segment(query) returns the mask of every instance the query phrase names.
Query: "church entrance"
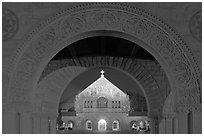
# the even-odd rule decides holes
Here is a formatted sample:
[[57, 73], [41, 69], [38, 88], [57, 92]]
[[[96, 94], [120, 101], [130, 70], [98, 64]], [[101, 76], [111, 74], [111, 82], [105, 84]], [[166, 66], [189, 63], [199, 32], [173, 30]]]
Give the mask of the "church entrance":
[[107, 125], [106, 120], [102, 119], [98, 121], [98, 130], [101, 131], [106, 131], [106, 127], [107, 129], [106, 125], [106, 123]]

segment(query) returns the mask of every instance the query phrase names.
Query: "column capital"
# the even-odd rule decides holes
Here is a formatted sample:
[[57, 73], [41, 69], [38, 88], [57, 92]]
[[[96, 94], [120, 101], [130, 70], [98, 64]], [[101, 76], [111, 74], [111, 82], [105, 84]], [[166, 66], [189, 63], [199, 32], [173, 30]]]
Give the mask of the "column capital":
[[163, 114], [162, 117], [164, 118], [171, 119], [177, 116], [175, 115], [177, 114]]
[[152, 119], [157, 119], [162, 117], [162, 114], [157, 112], [152, 112], [148, 114], [148, 117]]
[[177, 105], [176, 108], [176, 112], [179, 113], [186, 113], [186, 114], [190, 111], [194, 112], [195, 113], [201, 113], [202, 111], [202, 105], [200, 104], [179, 104], [181, 105]]

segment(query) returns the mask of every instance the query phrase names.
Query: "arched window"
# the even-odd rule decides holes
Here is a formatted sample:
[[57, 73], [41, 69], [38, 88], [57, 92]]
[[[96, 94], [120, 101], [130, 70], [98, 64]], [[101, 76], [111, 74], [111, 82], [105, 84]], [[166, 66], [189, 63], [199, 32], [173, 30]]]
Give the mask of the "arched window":
[[105, 131], [107, 128], [107, 124], [106, 120], [102, 119], [101, 118], [98, 122], [98, 130], [101, 131]]
[[108, 106], [108, 100], [104, 97], [100, 97], [97, 101], [97, 108], [107, 108]]
[[117, 120], [113, 121], [112, 128], [112, 130], [117, 131], [119, 130], [119, 122], [120, 121]]
[[91, 120], [87, 120], [86, 123], [86, 129], [88, 130], [92, 130], [92, 124]]

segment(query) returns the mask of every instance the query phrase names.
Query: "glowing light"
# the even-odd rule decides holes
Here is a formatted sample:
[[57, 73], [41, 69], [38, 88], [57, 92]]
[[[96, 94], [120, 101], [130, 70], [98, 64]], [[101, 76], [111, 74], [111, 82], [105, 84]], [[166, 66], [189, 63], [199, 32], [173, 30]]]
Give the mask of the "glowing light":
[[100, 119], [98, 123], [98, 130], [103, 131], [107, 130], [106, 129], [106, 120], [102, 119]]
[[102, 119], [98, 121], [100, 122], [98, 123], [102, 123], [102, 124], [106, 123], [106, 120]]
[[102, 70], [101, 73], [102, 78], [103, 77], [105, 72]]

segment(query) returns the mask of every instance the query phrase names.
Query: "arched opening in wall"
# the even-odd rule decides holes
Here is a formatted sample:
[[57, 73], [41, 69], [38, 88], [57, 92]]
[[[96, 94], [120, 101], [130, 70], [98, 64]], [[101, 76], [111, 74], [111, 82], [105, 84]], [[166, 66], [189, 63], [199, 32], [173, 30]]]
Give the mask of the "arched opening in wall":
[[112, 124], [112, 130], [117, 131], [120, 129], [120, 124], [118, 120], [114, 120]]
[[92, 121], [91, 120], [87, 120], [86, 123], [86, 130], [92, 130]]
[[[138, 45], [125, 39], [108, 36], [99, 36], [82, 39], [68, 46], [56, 54], [48, 64], [41, 76], [41, 79], [55, 71], [59, 70], [66, 67], [74, 68], [75, 67], [83, 67], [87, 69], [86, 71], [78, 76], [66, 86], [59, 102], [59, 113], [60, 117], [57, 122], [63, 123], [70, 117], [77, 116], [84, 119], [84, 114], [93, 114], [92, 117], [98, 119], [97, 115], [101, 115], [106, 116], [107, 113], [113, 113], [114, 116], [120, 113], [120, 115], [126, 115], [134, 120], [139, 120], [133, 117], [141, 117], [140, 120], [143, 119], [143, 122], [147, 122], [149, 121], [148, 117], [154, 110], [156, 114], [160, 115], [166, 98], [170, 92], [170, 87], [166, 76], [160, 65], [154, 57], [147, 51]], [[132, 130], [132, 133], [140, 133], [140, 131], [144, 131], [144, 133], [149, 133], [148, 129], [146, 130], [148, 123], [143, 123], [137, 132], [131, 128], [120, 129], [120, 131], [125, 131], [125, 129]], [[86, 128], [87, 124], [80, 123], [85, 126], [83, 126], [74, 129], [78, 131], [83, 131], [82, 128]], [[107, 101], [97, 101], [100, 96], [105, 97]], [[129, 126], [130, 120], [127, 125], [125, 122], [120, 122], [121, 125]], [[98, 110], [99, 107], [104, 109], [102, 110]], [[164, 86], [167, 88], [160, 88]], [[129, 120], [126, 117], [125, 120]], [[101, 72], [101, 78], [100, 75], [100, 70]]]
[[108, 99], [104, 97], [101, 97], [97, 99], [97, 108], [107, 108], [108, 106]]

